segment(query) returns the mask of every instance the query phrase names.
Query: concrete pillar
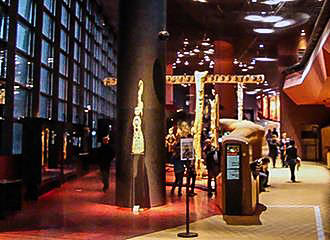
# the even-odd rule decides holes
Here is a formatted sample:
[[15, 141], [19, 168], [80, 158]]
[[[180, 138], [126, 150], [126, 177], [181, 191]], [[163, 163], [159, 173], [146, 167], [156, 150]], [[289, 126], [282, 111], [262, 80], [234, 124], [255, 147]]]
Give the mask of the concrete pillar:
[[[235, 84], [216, 84], [215, 87], [216, 93], [219, 94], [219, 100], [221, 108], [220, 109], [220, 118], [235, 118], [237, 114], [237, 106]], [[222, 40], [218, 40], [214, 42], [215, 48], [215, 61], [214, 74], [233, 74], [233, 47], [231, 43]]]
[[[165, 171], [164, 122], [165, 87], [165, 42], [158, 39], [158, 33], [164, 28], [166, 21], [166, 0], [134, 0], [136, 1], [122, 0], [120, 5], [119, 42], [118, 69], [118, 96], [117, 100], [118, 118], [118, 132], [116, 184], [116, 204], [123, 207], [131, 207], [134, 205], [139, 205], [144, 208], [157, 206], [165, 204]], [[132, 122], [134, 115], [134, 109], [137, 105], [139, 80], [143, 80], [144, 86], [142, 98], [144, 105], [142, 118], [142, 130], [144, 137], [144, 155], [131, 155], [132, 147], [133, 129]]]

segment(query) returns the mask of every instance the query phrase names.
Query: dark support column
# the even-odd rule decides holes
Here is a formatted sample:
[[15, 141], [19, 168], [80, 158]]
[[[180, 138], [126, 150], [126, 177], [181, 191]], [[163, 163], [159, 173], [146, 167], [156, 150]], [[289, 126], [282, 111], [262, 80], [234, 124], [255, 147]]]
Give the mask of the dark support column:
[[[118, 70], [118, 97], [117, 101], [118, 117], [118, 139], [119, 141], [117, 149], [116, 204], [125, 207], [132, 207], [132, 205], [139, 205], [144, 208], [157, 206], [165, 204], [165, 185], [164, 122], [165, 86], [165, 65], [164, 60], [165, 46], [165, 42], [158, 39], [158, 33], [164, 28], [166, 21], [166, 0], [137, 0], [133, 1], [123, 0], [120, 4], [119, 47]], [[145, 149], [144, 155], [135, 157], [131, 154], [133, 133], [132, 120], [134, 116], [134, 109], [137, 104], [137, 99], [138, 83], [140, 79], [144, 81], [144, 90], [142, 99], [144, 103], [142, 122], [142, 130], [144, 135]], [[133, 179], [133, 168], [135, 168], [135, 179]]]

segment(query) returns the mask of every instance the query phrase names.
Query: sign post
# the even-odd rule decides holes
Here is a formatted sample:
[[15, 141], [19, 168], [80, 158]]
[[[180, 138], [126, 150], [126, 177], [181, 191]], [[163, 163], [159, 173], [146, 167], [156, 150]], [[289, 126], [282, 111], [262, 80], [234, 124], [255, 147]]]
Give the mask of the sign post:
[[194, 159], [194, 155], [193, 140], [192, 138], [184, 138], [180, 140], [181, 156], [181, 161], [186, 161], [187, 171], [186, 192], [186, 231], [177, 234], [178, 237], [187, 238], [189, 238], [198, 237], [198, 233], [192, 232], [190, 232], [190, 221], [189, 200], [189, 189], [191, 174], [191, 163]]

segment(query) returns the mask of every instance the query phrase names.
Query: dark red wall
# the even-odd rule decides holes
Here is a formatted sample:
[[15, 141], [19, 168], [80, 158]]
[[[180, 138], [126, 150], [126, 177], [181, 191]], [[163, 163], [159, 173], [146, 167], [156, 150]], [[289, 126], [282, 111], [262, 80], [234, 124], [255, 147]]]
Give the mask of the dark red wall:
[[301, 135], [301, 130], [303, 125], [312, 124], [318, 124], [321, 128], [330, 124], [330, 109], [322, 105], [300, 105], [302, 106], [297, 105], [283, 92], [281, 92], [281, 132], [286, 131], [289, 137], [293, 138], [296, 142], [298, 150], [298, 154], [302, 155], [302, 146], [300, 137]]

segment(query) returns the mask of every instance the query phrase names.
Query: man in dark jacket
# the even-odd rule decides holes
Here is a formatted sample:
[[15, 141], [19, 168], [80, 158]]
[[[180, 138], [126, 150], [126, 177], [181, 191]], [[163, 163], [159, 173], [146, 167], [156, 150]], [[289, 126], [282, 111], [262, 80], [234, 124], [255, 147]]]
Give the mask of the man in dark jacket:
[[290, 140], [289, 146], [287, 147], [286, 152], [286, 160], [290, 168], [291, 176], [291, 180], [292, 182], [296, 182], [295, 177], [295, 168], [297, 160], [297, 148], [295, 146], [295, 142], [294, 140]]
[[109, 136], [106, 136], [102, 138], [102, 144], [100, 148], [99, 149], [98, 155], [99, 163], [101, 174], [103, 185], [103, 191], [105, 192], [108, 190], [109, 186], [109, 176], [110, 166], [111, 162], [115, 156], [115, 153], [112, 146], [110, 144], [110, 140]]
[[205, 145], [203, 150], [204, 154], [204, 158], [206, 159], [206, 163], [208, 174], [208, 196], [211, 197], [212, 197], [213, 193], [212, 188], [212, 181], [213, 179], [215, 183], [216, 181], [215, 182], [216, 172], [216, 167], [215, 158], [216, 150], [212, 145], [212, 143], [210, 139], [206, 139], [205, 141]]
[[272, 158], [273, 162], [273, 168], [277, 167], [276, 166], [276, 159], [278, 155], [279, 151], [278, 148], [278, 144], [276, 138], [276, 137], [274, 134], [271, 143], [270, 141], [269, 150], [269, 156]]

